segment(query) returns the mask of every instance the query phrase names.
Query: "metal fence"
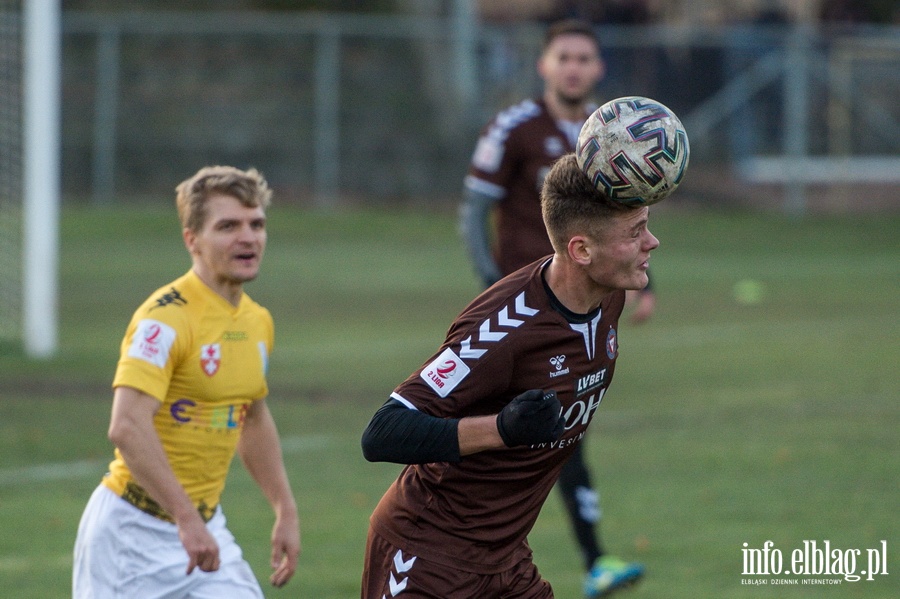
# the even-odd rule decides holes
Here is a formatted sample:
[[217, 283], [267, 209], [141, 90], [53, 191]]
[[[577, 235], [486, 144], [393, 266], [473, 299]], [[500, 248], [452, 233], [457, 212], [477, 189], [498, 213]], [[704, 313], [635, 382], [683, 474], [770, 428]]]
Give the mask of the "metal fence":
[[[170, 194], [175, 184], [206, 163], [227, 163], [260, 168], [278, 189], [280, 198], [327, 207], [352, 202], [421, 204], [455, 202], [478, 129], [501, 107], [541, 91], [535, 68], [543, 29], [532, 23], [480, 27], [450, 19], [376, 16], [183, 12], [175, 14], [65, 14], [63, 26], [63, 186], [66, 197], [88, 197], [99, 203], [127, 197]], [[658, 26], [598, 27], [609, 72], [597, 91], [597, 100], [642, 94], [662, 101], [682, 117], [692, 141], [691, 169], [698, 183], [734, 178], [742, 184], [784, 185], [786, 209], [804, 212], [809, 185], [879, 185], [889, 204], [900, 180], [900, 27], [816, 30], [807, 26], [783, 27], [676, 28]]]

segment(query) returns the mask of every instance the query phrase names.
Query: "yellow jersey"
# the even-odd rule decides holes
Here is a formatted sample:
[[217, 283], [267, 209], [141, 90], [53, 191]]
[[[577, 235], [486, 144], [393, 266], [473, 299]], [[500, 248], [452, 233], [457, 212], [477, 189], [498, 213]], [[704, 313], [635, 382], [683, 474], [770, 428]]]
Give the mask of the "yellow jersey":
[[[158, 399], [163, 403], [154, 418], [154, 425], [173, 471], [204, 519], [211, 518], [220, 498], [243, 425], [244, 417], [251, 403], [267, 396], [266, 370], [274, 339], [274, 325], [269, 312], [244, 294], [237, 308], [206, 286], [192, 270], [185, 275], [156, 291], [135, 312], [123, 339], [113, 387], [128, 386]], [[118, 450], [102, 483], [141, 509], [170, 522], [172, 518], [137, 484]]]

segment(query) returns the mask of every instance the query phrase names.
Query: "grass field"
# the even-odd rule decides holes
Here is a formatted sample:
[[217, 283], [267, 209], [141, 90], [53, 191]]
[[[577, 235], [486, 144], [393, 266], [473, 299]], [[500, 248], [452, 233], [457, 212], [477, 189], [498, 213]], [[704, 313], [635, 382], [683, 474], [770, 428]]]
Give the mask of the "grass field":
[[[602, 494], [605, 543], [612, 552], [647, 564], [646, 581], [624, 596], [640, 599], [900, 597], [898, 491], [900, 476], [900, 217], [785, 219], [779, 216], [687, 212], [663, 207], [655, 211], [650, 227], [663, 242], [653, 258], [653, 276], [659, 299], [656, 317], [644, 326], [620, 325], [621, 357], [614, 382], [594, 422], [586, 449]], [[358, 445], [362, 428], [391, 390], [436, 348], [452, 318], [478, 290], [450, 214], [371, 211], [316, 214], [276, 206], [270, 213], [270, 243], [261, 278], [248, 291], [273, 312], [277, 326], [276, 350], [271, 362], [271, 406], [280, 427], [289, 472], [301, 511], [304, 549], [297, 578], [283, 591], [264, 587], [268, 597], [357, 598], [368, 515], [400, 467], [364, 462]], [[8, 343], [0, 348], [0, 598], [55, 599], [69, 596], [71, 549], [81, 511], [112, 455], [105, 436], [111, 397], [109, 387], [122, 333], [133, 309], [154, 289], [188, 269], [173, 211], [168, 208], [65, 209], [63, 221], [60, 354], [49, 362], [30, 362]], [[863, 552], [855, 570], [865, 569], [866, 550], [886, 541], [889, 575], [831, 586], [775, 586], [775, 581], [826, 577], [742, 575], [742, 547], [761, 548], [768, 539], [784, 554], [785, 568], [806, 539]], [[580, 563], [557, 496], [551, 496], [530, 538], [539, 566], [561, 599], [580, 598]], [[230, 525], [261, 580], [267, 579], [270, 508], [237, 462], [223, 498]], [[758, 297], [737, 301], [734, 285], [747, 280]], [[765, 587], [741, 584], [750, 577], [768, 582]]]

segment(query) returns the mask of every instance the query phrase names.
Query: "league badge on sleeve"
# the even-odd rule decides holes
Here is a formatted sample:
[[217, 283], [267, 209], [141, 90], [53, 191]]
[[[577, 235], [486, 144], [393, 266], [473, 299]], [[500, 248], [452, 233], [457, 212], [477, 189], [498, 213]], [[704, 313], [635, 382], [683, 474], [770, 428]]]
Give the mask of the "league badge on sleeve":
[[444, 398], [469, 374], [470, 369], [452, 349], [446, 348], [436, 359], [422, 369], [420, 376], [435, 392], [439, 397]]
[[152, 319], [143, 319], [137, 324], [127, 356], [143, 360], [160, 368], [164, 368], [168, 359], [170, 350], [176, 336], [175, 330], [170, 326], [162, 322]]
[[504, 149], [503, 144], [498, 141], [491, 136], [489, 135], [480, 138], [474, 152], [472, 162], [479, 169], [487, 173], [495, 173], [499, 168], [503, 159]]

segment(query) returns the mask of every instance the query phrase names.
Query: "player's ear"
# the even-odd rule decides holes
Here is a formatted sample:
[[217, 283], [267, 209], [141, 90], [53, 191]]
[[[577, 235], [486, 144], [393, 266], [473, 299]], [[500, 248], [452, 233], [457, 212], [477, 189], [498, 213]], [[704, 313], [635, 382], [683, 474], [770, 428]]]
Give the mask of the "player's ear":
[[194, 247], [196, 238], [196, 233], [189, 228], [185, 227], [182, 231], [182, 234], [185, 246], [189, 252], [189, 253], [193, 254]]
[[567, 245], [567, 249], [569, 257], [572, 261], [580, 265], [585, 266], [589, 264], [591, 255], [587, 238], [580, 235], [571, 237]]

